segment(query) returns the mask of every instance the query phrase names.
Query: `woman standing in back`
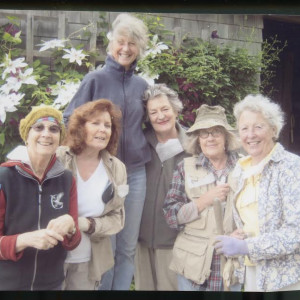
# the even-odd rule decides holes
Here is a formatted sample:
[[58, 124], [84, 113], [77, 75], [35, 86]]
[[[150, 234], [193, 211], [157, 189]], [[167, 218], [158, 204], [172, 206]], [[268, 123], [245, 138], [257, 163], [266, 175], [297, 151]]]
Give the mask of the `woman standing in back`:
[[105, 66], [100, 70], [89, 73], [84, 78], [78, 91], [64, 112], [64, 116], [67, 120], [75, 108], [87, 102], [105, 98], [110, 100], [122, 110], [122, 132], [119, 143], [117, 156], [126, 166], [128, 178], [129, 192], [125, 200], [125, 209], [126, 217], [124, 229], [111, 239], [115, 250], [115, 267], [104, 275], [101, 288], [107, 290], [129, 290], [134, 270], [134, 259], [141, 217], [145, 198], [146, 180], [145, 164], [151, 159], [149, 147], [143, 133], [142, 126], [144, 111], [142, 99], [148, 82], [134, 74], [138, 59], [145, 53], [148, 38], [146, 25], [140, 20], [130, 14], [122, 13], [115, 20], [112, 25], [112, 29], [109, 35], [108, 55], [105, 61]]

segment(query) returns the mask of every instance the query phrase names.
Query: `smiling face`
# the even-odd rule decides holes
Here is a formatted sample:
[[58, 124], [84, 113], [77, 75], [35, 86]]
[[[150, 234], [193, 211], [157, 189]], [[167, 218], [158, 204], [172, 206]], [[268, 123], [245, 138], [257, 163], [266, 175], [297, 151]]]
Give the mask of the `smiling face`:
[[139, 53], [139, 48], [137, 44], [134, 39], [126, 35], [118, 35], [112, 42], [111, 40], [110, 48], [110, 52], [113, 58], [121, 65], [128, 71], [132, 63], [136, 60]]
[[274, 145], [273, 137], [275, 136], [275, 129], [271, 127], [261, 113], [249, 111], [245, 110], [240, 116], [238, 123], [238, 127], [239, 133], [244, 150], [252, 157], [252, 163], [257, 164], [269, 154], [272, 149]]
[[[201, 129], [199, 133], [199, 144], [202, 151], [205, 156], [209, 159], [219, 159], [223, 157], [226, 153], [225, 152], [225, 148], [226, 136], [223, 127], [219, 126], [215, 126], [210, 128], [205, 129]], [[206, 132], [211, 133], [205, 138], [201, 137], [203, 132]]]
[[40, 121], [42, 122], [35, 123], [29, 131], [27, 141], [27, 146], [28, 152], [30, 157], [34, 158], [38, 157], [42, 157], [46, 159], [50, 159], [50, 157], [54, 154], [56, 150], [59, 145], [60, 139], [60, 131], [59, 127], [56, 123], [49, 121]]
[[87, 150], [93, 150], [98, 152], [106, 148], [109, 142], [111, 135], [112, 131], [112, 127], [111, 116], [106, 110], [102, 112], [98, 112], [94, 113], [92, 117], [85, 124], [86, 136], [85, 141]]
[[157, 135], [161, 135], [161, 134], [169, 136], [169, 139], [173, 137], [174, 133], [176, 133], [176, 128], [175, 126], [177, 114], [173, 109], [166, 95], [163, 95], [152, 99], [147, 102], [147, 110], [150, 121], [153, 128]]

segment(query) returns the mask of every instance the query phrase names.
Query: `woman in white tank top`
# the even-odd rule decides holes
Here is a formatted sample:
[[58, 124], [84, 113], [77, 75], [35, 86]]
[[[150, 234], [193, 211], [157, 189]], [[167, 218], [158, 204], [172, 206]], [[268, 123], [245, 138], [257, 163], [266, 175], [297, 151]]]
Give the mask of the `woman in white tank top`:
[[72, 170], [77, 180], [77, 186], [79, 225], [82, 235], [81, 242], [78, 247], [68, 253], [65, 263], [65, 275], [64, 290], [97, 290], [102, 274], [114, 264], [109, 236], [118, 232], [124, 227], [124, 198], [129, 190], [126, 184], [126, 170], [124, 164], [115, 157], [119, 138], [121, 114], [120, 110], [110, 101], [105, 99], [89, 102], [77, 108], [70, 117], [67, 134], [66, 146], [60, 148], [57, 154], [66, 167]]

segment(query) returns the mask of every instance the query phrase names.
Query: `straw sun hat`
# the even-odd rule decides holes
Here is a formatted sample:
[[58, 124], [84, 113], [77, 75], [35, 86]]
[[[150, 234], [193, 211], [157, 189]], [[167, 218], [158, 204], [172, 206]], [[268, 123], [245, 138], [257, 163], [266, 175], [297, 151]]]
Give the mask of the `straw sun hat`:
[[215, 106], [210, 106], [206, 104], [204, 104], [199, 108], [197, 109], [196, 114], [196, 119], [194, 123], [191, 127], [187, 132], [188, 133], [194, 132], [194, 131], [202, 129], [210, 128], [216, 126], [221, 126], [225, 128], [226, 130], [233, 131], [234, 129], [228, 124], [227, 119], [225, 113], [225, 109], [219, 105]]
[[239, 140], [234, 132], [234, 128], [228, 123], [224, 108], [218, 105], [216, 106], [211, 106], [204, 104], [197, 109], [196, 114], [196, 118], [194, 124], [186, 131], [190, 135], [192, 132], [192, 135], [198, 135], [197, 131], [201, 129], [205, 129], [210, 128], [216, 126], [221, 126], [225, 129], [226, 133], [227, 141], [227, 150], [234, 150], [239, 148], [240, 146]]

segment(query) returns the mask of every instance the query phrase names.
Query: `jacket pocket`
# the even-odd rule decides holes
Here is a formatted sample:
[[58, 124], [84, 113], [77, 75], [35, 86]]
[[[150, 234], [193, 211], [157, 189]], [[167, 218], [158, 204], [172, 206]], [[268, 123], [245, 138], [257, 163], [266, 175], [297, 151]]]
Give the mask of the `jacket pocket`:
[[[207, 226], [209, 209], [204, 209], [206, 210], [202, 211], [198, 219], [197, 219], [192, 222], [188, 223], [185, 224], [185, 230], [184, 228], [185, 233], [187, 233], [198, 237], [199, 233], [201, 237], [201, 233]], [[197, 231], [200, 230], [199, 232]], [[196, 233], [195, 231], [196, 229]]]
[[203, 284], [209, 277], [211, 269], [211, 265], [213, 254], [214, 249], [209, 243], [208, 239], [198, 237], [190, 235], [184, 232], [180, 233], [175, 242], [173, 250], [173, 257], [171, 262], [170, 269], [178, 273], [198, 284]]

